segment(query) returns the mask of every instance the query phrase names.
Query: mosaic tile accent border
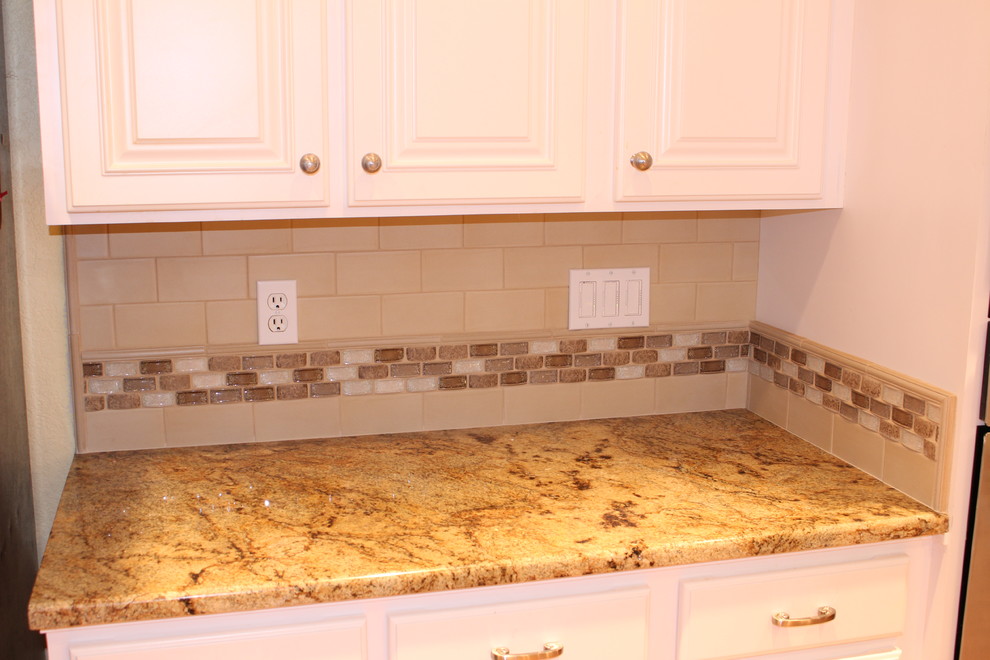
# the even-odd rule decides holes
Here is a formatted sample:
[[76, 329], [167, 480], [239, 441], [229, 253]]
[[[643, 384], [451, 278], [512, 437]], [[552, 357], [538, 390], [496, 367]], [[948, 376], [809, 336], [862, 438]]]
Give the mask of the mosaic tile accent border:
[[830, 411], [887, 439], [895, 441], [933, 461], [937, 460], [939, 443], [943, 435], [943, 402], [927, 398], [860, 362], [843, 358], [826, 350], [816, 351], [795, 337], [792, 341], [783, 333], [777, 334], [768, 326], [755, 323], [750, 338], [752, 357], [750, 373]]
[[748, 371], [751, 341], [748, 328], [722, 330], [685, 331], [655, 334], [603, 336], [590, 338], [369, 347], [288, 352], [261, 352], [152, 359], [89, 361], [82, 363], [85, 412], [270, 401], [328, 397], [537, 385], [553, 383], [576, 383]]

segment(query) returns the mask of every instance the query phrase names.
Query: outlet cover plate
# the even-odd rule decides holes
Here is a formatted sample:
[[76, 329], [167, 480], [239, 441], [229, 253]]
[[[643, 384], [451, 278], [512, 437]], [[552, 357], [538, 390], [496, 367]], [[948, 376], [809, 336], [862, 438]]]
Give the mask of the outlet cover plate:
[[298, 344], [298, 323], [296, 285], [296, 280], [257, 281], [257, 321], [259, 345]]
[[581, 269], [570, 270], [569, 305], [569, 329], [576, 330], [607, 328], [646, 327], [650, 323], [650, 267], [645, 267], [631, 268]]

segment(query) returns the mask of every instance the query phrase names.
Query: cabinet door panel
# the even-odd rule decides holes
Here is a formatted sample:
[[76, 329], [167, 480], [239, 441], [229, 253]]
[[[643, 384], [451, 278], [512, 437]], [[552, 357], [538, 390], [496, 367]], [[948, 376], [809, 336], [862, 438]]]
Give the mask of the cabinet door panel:
[[[584, 171], [584, 101], [587, 34], [586, 3], [572, 0], [382, 0], [349, 2], [349, 41], [348, 48], [350, 137], [349, 158], [350, 204], [377, 204], [537, 201], [575, 201], [582, 198]], [[360, 162], [365, 153], [380, 154], [384, 166], [372, 175], [362, 170]]]
[[253, 2], [238, 0], [95, 0], [84, 2], [63, 0], [59, 5], [62, 46], [63, 105], [69, 209], [75, 211], [229, 206], [245, 208], [276, 205], [326, 205], [326, 172], [309, 175], [299, 170], [298, 159], [305, 153], [325, 154], [325, 19], [320, 0]]
[[573, 660], [589, 660], [603, 658], [620, 658], [624, 660], [642, 660], [646, 659], [649, 591], [645, 588], [631, 588], [611, 592], [439, 611], [398, 614], [389, 617], [389, 660], [459, 660], [471, 658], [490, 658], [492, 648], [504, 648], [513, 654], [540, 652], [549, 641], [563, 646], [562, 658]]
[[[823, 161], [825, 144], [830, 4], [827, 0], [751, 0], [743, 3], [720, 0], [626, 0], [621, 18], [622, 49], [619, 151], [616, 156], [618, 171], [616, 198], [623, 201], [693, 199], [817, 198], [823, 194]], [[652, 168], [642, 173], [627, 163], [632, 153], [648, 151], [653, 157]]]
[[178, 635], [144, 640], [70, 645], [69, 656], [72, 660], [173, 660], [180, 657], [186, 660], [280, 660], [284, 658], [295, 660], [365, 660], [367, 656], [365, 648], [365, 627], [363, 618], [354, 618], [334, 621], [254, 629], [247, 631], [207, 634]]

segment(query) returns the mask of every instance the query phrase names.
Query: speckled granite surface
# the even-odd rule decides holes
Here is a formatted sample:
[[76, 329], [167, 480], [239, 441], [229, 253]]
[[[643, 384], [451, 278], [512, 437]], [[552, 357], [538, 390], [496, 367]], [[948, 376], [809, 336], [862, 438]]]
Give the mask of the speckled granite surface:
[[748, 412], [716, 412], [307, 441], [79, 455], [72, 466], [28, 612], [32, 628], [45, 629], [377, 597], [727, 559], [896, 539], [945, 532], [948, 519]]

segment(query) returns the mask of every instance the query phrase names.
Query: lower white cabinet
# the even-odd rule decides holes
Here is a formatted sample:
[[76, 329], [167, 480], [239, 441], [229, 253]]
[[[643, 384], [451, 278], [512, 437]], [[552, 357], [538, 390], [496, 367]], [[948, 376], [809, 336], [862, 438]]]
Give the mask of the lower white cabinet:
[[488, 658], [494, 649], [507, 656], [543, 652], [552, 655], [559, 651], [563, 660], [595, 660], [603, 658], [620, 658], [624, 660], [645, 660], [647, 655], [648, 611], [649, 589], [642, 587], [631, 589], [563, 598], [545, 599], [423, 613], [414, 611], [389, 617], [389, 660], [456, 660]]
[[366, 633], [363, 618], [357, 617], [292, 625], [250, 628], [237, 630], [167, 634], [135, 639], [84, 641], [68, 644], [63, 655], [56, 655], [50, 647], [51, 657], [66, 657], [75, 660], [171, 660], [178, 658], [185, 660], [263, 660], [287, 658], [294, 660], [363, 660], [367, 658], [365, 641]]
[[678, 660], [727, 660], [763, 654], [839, 644], [898, 635], [904, 631], [908, 598], [908, 559], [904, 554], [864, 561], [730, 577], [686, 580], [680, 586]]
[[[938, 536], [900, 541], [764, 557], [549, 580], [529, 583], [235, 613], [47, 630], [50, 660], [420, 660], [489, 660], [545, 651], [541, 658], [640, 660], [936, 660], [923, 654], [933, 550]], [[784, 627], [772, 624], [772, 615], [785, 611], [791, 619], [817, 616], [820, 607], [835, 608], [835, 619], [815, 625]], [[562, 645], [563, 652], [547, 651], [546, 644]]]

